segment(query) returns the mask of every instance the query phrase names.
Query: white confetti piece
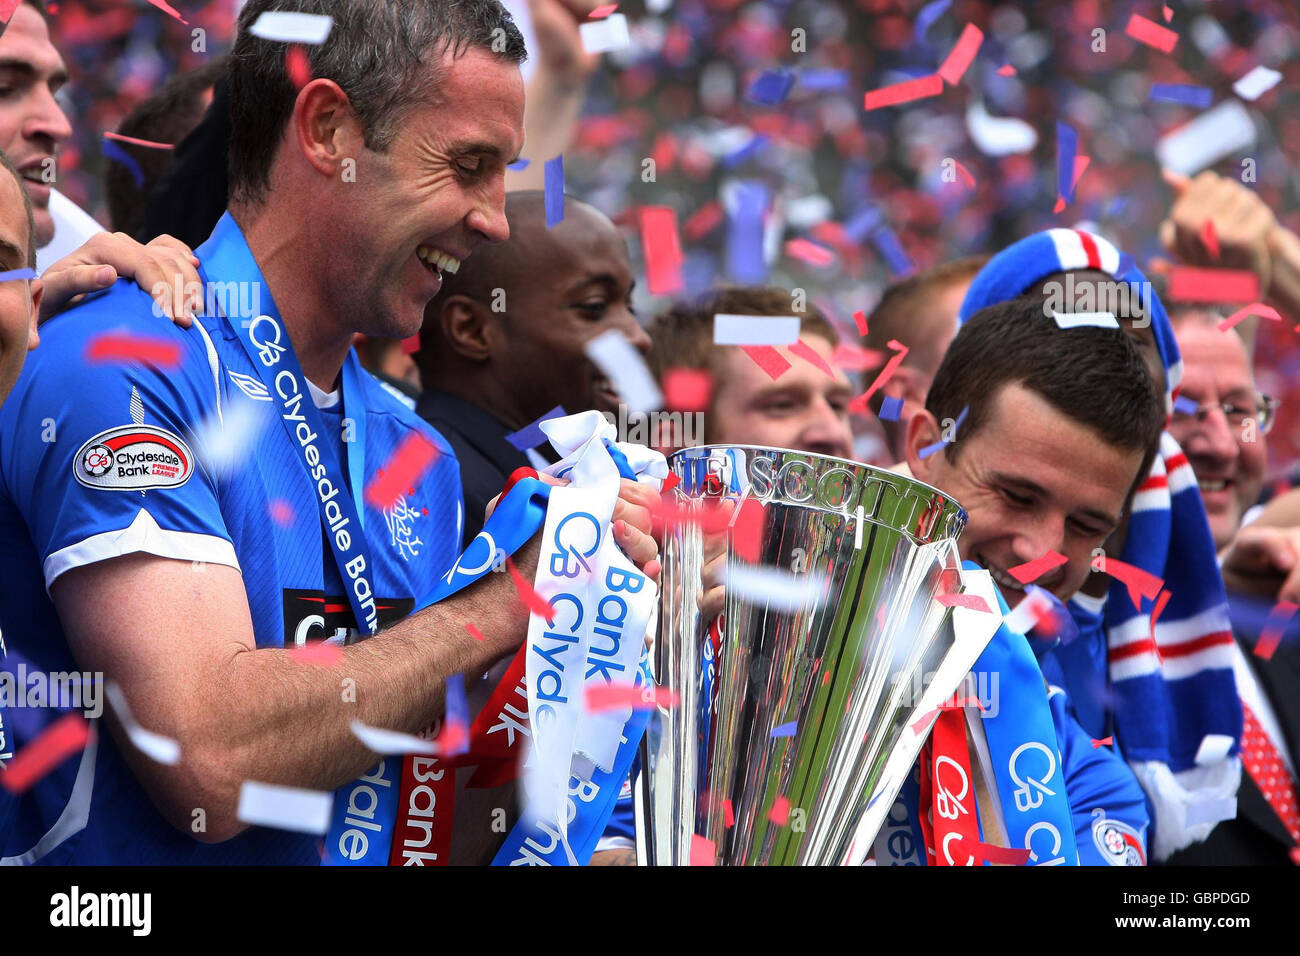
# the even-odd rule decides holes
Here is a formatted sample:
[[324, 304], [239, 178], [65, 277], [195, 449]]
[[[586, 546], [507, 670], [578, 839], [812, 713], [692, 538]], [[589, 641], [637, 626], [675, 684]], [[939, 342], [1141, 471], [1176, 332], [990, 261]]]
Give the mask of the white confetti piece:
[[266, 40], [317, 45], [325, 42], [332, 28], [332, 20], [329, 16], [282, 11], [266, 11], [260, 15], [249, 30], [253, 35]]
[[798, 341], [802, 322], [799, 317], [714, 314], [714, 345], [767, 345], [771, 346], [790, 345]]
[[333, 798], [331, 793], [245, 780], [241, 786], [236, 818], [245, 823], [298, 832], [324, 835], [328, 829]]
[[795, 611], [811, 609], [821, 605], [825, 599], [825, 576], [819, 573], [790, 573], [773, 568], [749, 566], [733, 563], [728, 568], [726, 586], [732, 595], [752, 604], [778, 610]]
[[977, 100], [971, 103], [966, 112], [966, 125], [972, 140], [981, 152], [989, 156], [1002, 156], [1029, 152], [1037, 145], [1038, 135], [1034, 128], [1022, 120], [1012, 117], [994, 117], [987, 112], [982, 103]]
[[612, 329], [587, 342], [584, 348], [587, 355], [608, 379], [630, 412], [648, 412], [662, 407], [663, 401], [662, 395], [642, 356], [621, 331]]
[[110, 682], [106, 684], [106, 692], [112, 707], [133, 745], [144, 754], [156, 762], [170, 766], [176, 765], [180, 761], [181, 749], [178, 741], [146, 729], [136, 722], [131, 712], [124, 694], [119, 685]]
[[1201, 114], [1188, 123], [1161, 138], [1156, 145], [1156, 156], [1163, 167], [1190, 177], [1224, 158], [1253, 145], [1256, 140], [1255, 127], [1246, 108], [1238, 100], [1226, 100], [1217, 106]]
[[354, 718], [350, 725], [353, 734], [371, 751], [381, 754], [404, 754], [411, 753], [434, 754], [439, 752], [438, 745], [433, 742], [408, 733], [369, 726]]
[[255, 447], [260, 433], [271, 421], [270, 406], [257, 402], [238, 400], [224, 405], [220, 410], [212, 412], [196, 425], [192, 432], [194, 448], [207, 467], [217, 475], [230, 474], [241, 468]]
[[1040, 615], [1051, 609], [1051, 602], [1045, 596], [1030, 591], [1009, 613], [1003, 616], [1003, 622], [1010, 631], [1021, 634], [1027, 634], [1037, 625]]
[[582, 23], [579, 28], [584, 51], [591, 54], [604, 53], [628, 47], [630, 42], [627, 20], [623, 14], [616, 13], [600, 21]]
[[1243, 99], [1253, 101], [1281, 81], [1282, 73], [1261, 65], [1255, 67], [1234, 83], [1233, 89], [1236, 94]]
[[1235, 741], [1231, 736], [1219, 734], [1208, 734], [1203, 737], [1194, 760], [1195, 764], [1199, 766], [1220, 761], [1226, 757]]
[[1053, 317], [1060, 329], [1070, 329], [1087, 326], [1115, 329], [1120, 327], [1112, 312], [1072, 312], [1062, 313], [1053, 311]]

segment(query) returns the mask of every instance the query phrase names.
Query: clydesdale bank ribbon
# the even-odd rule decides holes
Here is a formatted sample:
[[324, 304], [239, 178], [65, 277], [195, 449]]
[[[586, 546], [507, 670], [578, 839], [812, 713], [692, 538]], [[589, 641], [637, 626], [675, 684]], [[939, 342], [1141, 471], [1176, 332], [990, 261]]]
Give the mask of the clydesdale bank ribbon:
[[[494, 865], [578, 865], [588, 863], [636, 755], [647, 714], [631, 707], [588, 713], [584, 704], [588, 686], [648, 682], [645, 635], [652, 634], [658, 607], [658, 588], [620, 550], [611, 536], [612, 518], [622, 477], [659, 487], [669, 471], [662, 455], [642, 446], [617, 443], [615, 428], [596, 411], [546, 421], [540, 426], [562, 458], [545, 473], [570, 482], [558, 487], [530, 477], [517, 481], [503, 497], [484, 527], [431, 594], [416, 604], [419, 609], [442, 600], [499, 568], [504, 556], [518, 552], [540, 529], [543, 533], [534, 590], [551, 604], [551, 618], [531, 614], [527, 639], [521, 650], [531, 749], [518, 748], [523, 757], [524, 810], [494, 861]], [[451, 765], [462, 761], [407, 755], [402, 780], [427, 780], [438, 802], [434, 834], [442, 849], [450, 821]], [[399, 800], [397, 826], [384, 828], [390, 835], [381, 855], [398, 865], [414, 860], [392, 841], [402, 839], [405, 801]], [[517, 686], [520, 669], [512, 665], [486, 709]], [[470, 754], [490, 748], [471, 729]], [[415, 854], [419, 862], [446, 863], [445, 854]], [[331, 827], [326, 847], [338, 836]]]

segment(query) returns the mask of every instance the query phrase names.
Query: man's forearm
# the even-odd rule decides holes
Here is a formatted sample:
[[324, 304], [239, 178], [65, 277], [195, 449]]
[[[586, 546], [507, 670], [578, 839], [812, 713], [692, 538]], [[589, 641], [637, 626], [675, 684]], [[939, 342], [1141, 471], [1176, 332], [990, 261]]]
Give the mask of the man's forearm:
[[584, 102], [584, 86], [571, 84], [549, 76], [540, 69], [527, 89], [525, 112], [526, 146], [531, 162], [524, 170], [507, 172], [507, 190], [543, 189], [545, 182], [544, 167], [545, 161], [564, 153], [570, 146]]
[[1276, 226], [1270, 234], [1268, 242], [1272, 268], [1271, 278], [1267, 296], [1268, 300], [1283, 312], [1285, 318], [1293, 322], [1300, 321], [1300, 237], [1284, 227]]

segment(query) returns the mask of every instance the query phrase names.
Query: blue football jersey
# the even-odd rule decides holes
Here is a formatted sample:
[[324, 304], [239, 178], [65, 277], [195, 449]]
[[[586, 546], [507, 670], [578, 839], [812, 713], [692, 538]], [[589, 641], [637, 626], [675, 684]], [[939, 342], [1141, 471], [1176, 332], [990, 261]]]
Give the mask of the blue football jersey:
[[[0, 410], [0, 629], [8, 648], [4, 671], [78, 672], [47, 591], [68, 570], [122, 555], [146, 553], [193, 563], [195, 574], [216, 563], [241, 571], [258, 647], [290, 647], [320, 640], [349, 641], [359, 632], [326, 539], [315, 489], [231, 323], [218, 308], [184, 331], [154, 313], [153, 299], [130, 282], [123, 281], [46, 324], [12, 395]], [[256, 827], [225, 843], [206, 845], [166, 823], [127, 766], [116, 742], [100, 721], [90, 743], [17, 798], [0, 788], [0, 857], [6, 862], [78, 863], [320, 863], [319, 837]], [[361, 386], [343, 391], [338, 406], [321, 409], [321, 426], [342, 464], [339, 494], [350, 495], [359, 479], [367, 487], [407, 437], [417, 431], [437, 446], [438, 459], [386, 510], [365, 502], [360, 514], [371, 563], [374, 608], [381, 628], [405, 617], [458, 557], [463, 516], [458, 466], [450, 445], [355, 363], [349, 374]], [[197, 255], [238, 264], [227, 274], [205, 276], [209, 283], [235, 283], [261, 297], [255, 308], [273, 314], [274, 304], [237, 225], [227, 214]], [[89, 359], [88, 348], [105, 333], [119, 333], [173, 346], [180, 360], [167, 369]], [[55, 708], [12, 706], [5, 712], [16, 752], [61, 714]], [[170, 652], [184, 655], [189, 632], [205, 608], [176, 603]], [[171, 594], [103, 595], [104, 599], [169, 604]]]

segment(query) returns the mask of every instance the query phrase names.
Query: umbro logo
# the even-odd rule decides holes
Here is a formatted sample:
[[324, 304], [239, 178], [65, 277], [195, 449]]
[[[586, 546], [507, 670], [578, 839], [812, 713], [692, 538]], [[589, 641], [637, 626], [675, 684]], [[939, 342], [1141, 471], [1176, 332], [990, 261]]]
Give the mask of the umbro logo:
[[272, 400], [265, 385], [255, 377], [247, 374], [228, 370], [228, 374], [231, 380], [252, 400], [269, 402]]

